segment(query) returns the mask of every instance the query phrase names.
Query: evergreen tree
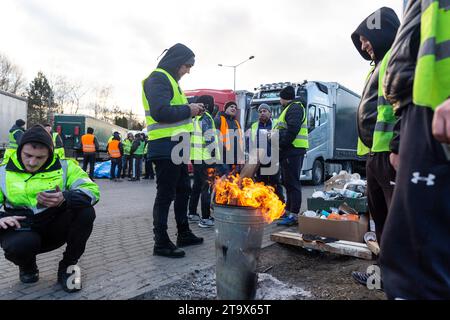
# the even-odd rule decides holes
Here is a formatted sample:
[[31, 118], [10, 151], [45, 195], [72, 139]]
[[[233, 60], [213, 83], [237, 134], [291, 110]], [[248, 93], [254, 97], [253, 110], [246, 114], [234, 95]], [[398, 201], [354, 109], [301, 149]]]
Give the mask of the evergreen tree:
[[27, 90], [28, 100], [28, 122], [27, 120], [28, 128], [36, 124], [42, 124], [46, 122], [52, 122], [53, 118], [53, 115], [57, 108], [57, 106], [54, 102], [54, 94], [52, 89], [47, 78], [42, 72], [38, 72], [37, 76], [34, 79], [30, 84]]

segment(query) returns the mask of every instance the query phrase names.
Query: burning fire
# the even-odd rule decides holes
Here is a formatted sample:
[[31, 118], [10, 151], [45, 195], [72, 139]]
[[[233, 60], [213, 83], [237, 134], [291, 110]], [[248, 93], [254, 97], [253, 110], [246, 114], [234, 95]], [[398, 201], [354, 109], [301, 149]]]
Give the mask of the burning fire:
[[270, 186], [265, 186], [264, 183], [256, 183], [251, 179], [248, 178], [240, 179], [239, 175], [234, 176], [230, 176], [227, 178], [217, 178], [215, 185], [215, 199], [216, 203], [221, 205], [242, 206], [246, 206], [260, 209], [262, 213], [263, 217], [266, 222], [270, 223], [282, 216], [285, 206], [279, 199], [275, 192], [274, 188]]

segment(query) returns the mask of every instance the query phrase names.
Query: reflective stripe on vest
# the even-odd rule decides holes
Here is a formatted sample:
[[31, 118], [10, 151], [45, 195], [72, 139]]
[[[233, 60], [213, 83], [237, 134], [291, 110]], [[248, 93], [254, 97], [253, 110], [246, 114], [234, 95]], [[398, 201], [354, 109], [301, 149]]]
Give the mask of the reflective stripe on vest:
[[379, 69], [378, 88], [378, 97], [377, 116], [377, 120], [373, 136], [372, 152], [386, 152], [390, 151], [390, 143], [393, 137], [393, 132], [396, 120], [396, 119], [392, 105], [384, 98], [383, 85], [383, 81], [386, 73], [387, 67], [391, 54], [391, 50], [389, 50], [382, 61]]
[[[175, 136], [181, 133], [192, 132], [193, 130], [193, 123], [191, 118], [186, 119], [175, 123], [160, 123], [154, 120], [151, 116], [151, 107], [146, 97], [144, 88], [145, 80], [142, 83], [143, 90], [142, 91], [142, 96], [146, 119], [149, 141]], [[163, 74], [167, 77], [171, 84], [173, 93], [173, 97], [170, 103], [172, 107], [187, 105], [188, 101], [186, 97], [180, 88], [177, 82], [169, 73], [162, 69], [158, 68], [153, 72], [158, 72]]]
[[21, 129], [18, 129], [14, 131], [9, 133], [9, 143], [8, 148], [13, 149], [17, 149], [18, 147], [17, 141], [16, 140], [14, 136], [17, 132], [22, 131]]
[[148, 154], [148, 143], [149, 142], [145, 143], [144, 154]]
[[306, 110], [303, 105], [299, 102], [293, 102], [287, 106], [283, 111], [279, 118], [278, 117], [278, 122], [276, 126], [276, 129], [287, 129], [287, 124], [285, 120], [286, 115], [290, 107], [294, 104], [298, 104], [304, 111], [304, 117], [302, 121], [302, 125], [299, 132], [297, 136], [293, 142], [293, 146], [297, 148], [309, 148], [308, 133], [307, 118], [307, 114]]
[[94, 138], [95, 140], [95, 136], [91, 134], [86, 134], [81, 137], [83, 152], [87, 153], [91, 153], [96, 152]]
[[111, 157], [112, 158], [116, 159], [121, 157], [120, 149], [119, 147], [120, 141], [116, 140], [112, 140], [108, 145], [108, 152]]
[[[370, 148], [365, 145], [364, 144], [358, 135], [357, 148], [357, 155], [360, 156], [364, 156], [370, 153]], [[369, 81], [375, 70], [376, 66], [372, 66], [367, 76], [366, 77], [365, 86], [367, 86]]]
[[[218, 147], [218, 137], [216, 133], [215, 135], [216, 129], [215, 124], [213, 119], [208, 112], [205, 112], [204, 116], [208, 117], [212, 123], [212, 127], [211, 129], [214, 134], [214, 144], [211, 148], [207, 146], [206, 138], [203, 133], [201, 121], [201, 116], [194, 117], [194, 130], [191, 136], [191, 144], [190, 159], [194, 161], [197, 160], [208, 160], [212, 158], [211, 153], [212, 150], [216, 150], [216, 159], [220, 159], [220, 153], [218, 156], [217, 153], [219, 152]], [[212, 132], [207, 132], [204, 134], [209, 134]]]
[[[37, 199], [37, 194], [46, 190], [54, 190], [56, 186], [60, 187], [62, 192], [66, 190], [68, 166], [65, 160], [60, 160], [55, 157], [49, 167], [53, 165], [56, 161], [60, 161], [61, 165], [61, 169], [53, 171], [41, 173], [33, 175], [25, 173], [19, 173], [12, 171], [6, 171], [6, 166], [0, 166], [0, 187], [5, 199], [5, 209], [20, 209], [29, 210], [35, 215], [43, 212], [49, 209], [38, 204]], [[11, 159], [19, 167], [17, 156], [13, 155]], [[27, 175], [27, 179], [23, 179], [23, 175]], [[23, 191], [27, 189], [27, 193]]]
[[[221, 116], [221, 128], [220, 126], [221, 138], [223, 143], [227, 151], [231, 151], [230, 130], [227, 121], [228, 120], [224, 117], [226, 116]], [[238, 142], [242, 150], [243, 146], [243, 136], [241, 127], [238, 121], [234, 120], [238, 129], [237, 130], [239, 138], [238, 137]]]
[[416, 105], [421, 106], [428, 107], [434, 110], [438, 106], [450, 96], [450, 5], [448, 0], [422, 0], [421, 31], [421, 35], [420, 46], [414, 81], [413, 96], [413, 100]]
[[54, 154], [55, 154], [61, 159], [65, 158], [65, 151], [63, 147], [56, 147], [57, 142], [56, 142], [59, 135], [57, 132], [55, 132], [52, 134], [54, 146]]
[[251, 138], [252, 142], [255, 142], [257, 137], [257, 133], [259, 126], [259, 121], [258, 121], [254, 123], [251, 128]]

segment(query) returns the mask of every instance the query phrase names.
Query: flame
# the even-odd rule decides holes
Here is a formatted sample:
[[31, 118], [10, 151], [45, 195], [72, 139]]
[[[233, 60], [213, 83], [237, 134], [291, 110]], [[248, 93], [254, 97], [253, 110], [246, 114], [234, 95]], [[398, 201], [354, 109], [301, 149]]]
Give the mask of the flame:
[[265, 186], [263, 182], [256, 183], [251, 179], [248, 178], [240, 179], [239, 175], [237, 175], [224, 178], [216, 178], [215, 189], [215, 200], [217, 204], [223, 205], [246, 206], [260, 209], [264, 219], [268, 224], [281, 217], [284, 212], [285, 206], [279, 199], [275, 192], [274, 188], [270, 186]]

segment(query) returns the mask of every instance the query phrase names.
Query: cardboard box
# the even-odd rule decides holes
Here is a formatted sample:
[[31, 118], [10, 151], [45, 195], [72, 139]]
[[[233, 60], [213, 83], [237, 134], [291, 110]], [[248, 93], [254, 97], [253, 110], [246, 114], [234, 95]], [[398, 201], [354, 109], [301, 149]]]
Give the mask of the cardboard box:
[[364, 236], [368, 229], [369, 223], [367, 213], [360, 216], [360, 221], [348, 221], [326, 220], [318, 218], [312, 218], [299, 215], [298, 219], [299, 231], [301, 234], [318, 235], [318, 236], [334, 238], [341, 240], [364, 243]]
[[346, 198], [342, 200], [326, 200], [322, 198], [307, 198], [307, 206], [308, 210], [314, 211], [321, 210], [329, 210], [330, 207], [338, 208], [341, 204], [346, 203], [360, 213], [368, 212], [367, 197], [364, 197], [355, 199], [351, 198]]

